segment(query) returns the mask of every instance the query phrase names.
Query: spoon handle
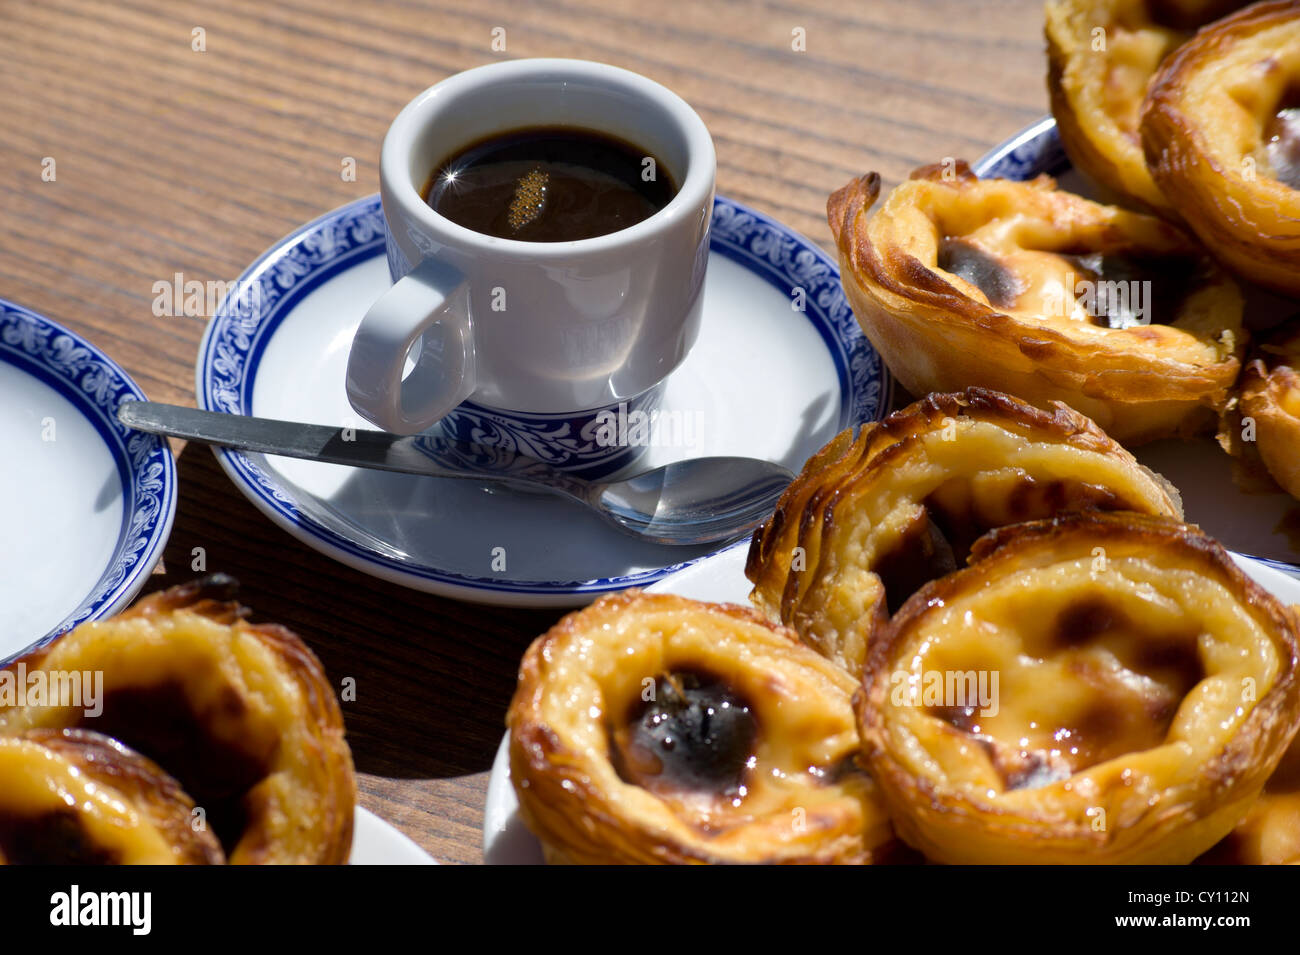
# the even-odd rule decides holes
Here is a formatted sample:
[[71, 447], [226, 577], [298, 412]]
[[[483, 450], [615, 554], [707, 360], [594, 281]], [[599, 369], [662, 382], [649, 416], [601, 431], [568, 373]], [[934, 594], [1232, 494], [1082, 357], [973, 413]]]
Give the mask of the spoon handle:
[[586, 481], [561, 473], [544, 462], [502, 448], [485, 446], [428, 434], [402, 437], [380, 431], [324, 426], [200, 410], [150, 401], [124, 401], [119, 405], [118, 418], [125, 425], [138, 430], [242, 450], [350, 466], [453, 479], [469, 479], [553, 491], [585, 502], [591, 487]]

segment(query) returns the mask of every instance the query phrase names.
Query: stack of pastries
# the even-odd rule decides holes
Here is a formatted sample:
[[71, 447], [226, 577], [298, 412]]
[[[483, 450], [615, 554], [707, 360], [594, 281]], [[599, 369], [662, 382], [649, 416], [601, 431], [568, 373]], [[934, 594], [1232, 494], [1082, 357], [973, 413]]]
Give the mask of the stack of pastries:
[[219, 574], [148, 596], [114, 618], [84, 624], [0, 670], [15, 685], [82, 686], [80, 694], [17, 696], [0, 704], [0, 864], [277, 864], [343, 864], [350, 855], [356, 794], [353, 767], [338, 703], [316, 657], [296, 634], [278, 625], [248, 623], [247, 610], [232, 600], [234, 581]]
[[[976, 386], [1005, 391], [1045, 408], [1056, 399], [1087, 415], [1126, 447], [1161, 438], [1219, 433], [1222, 446], [1259, 455], [1281, 488], [1300, 497], [1296, 436], [1300, 433], [1300, 319], [1285, 319], [1251, 348], [1242, 292], [1300, 295], [1300, 0], [1245, 4], [1220, 0], [1048, 0], [1048, 87], [1061, 141], [1072, 162], [1112, 205], [1063, 192], [1048, 175], [1026, 182], [978, 179], [957, 159], [921, 168], [880, 201], [881, 177], [871, 172], [832, 194], [827, 215], [838, 249], [845, 292], [864, 331], [904, 388], [917, 395]], [[1267, 310], [1294, 314], [1284, 303], [1272, 303]]]
[[631, 591], [567, 616], [528, 648], [508, 716], [510, 767], [523, 818], [556, 863], [1187, 863], [1201, 857], [1257, 862], [1298, 861], [1293, 740], [1300, 725], [1300, 618], [1249, 579], [1218, 544], [1183, 520], [1177, 492], [1083, 415], [1058, 402], [1047, 411], [1004, 394], [976, 388], [928, 397], [857, 433], [844, 432], [810, 459], [751, 543], [745, 574], [753, 584], [750, 608]]

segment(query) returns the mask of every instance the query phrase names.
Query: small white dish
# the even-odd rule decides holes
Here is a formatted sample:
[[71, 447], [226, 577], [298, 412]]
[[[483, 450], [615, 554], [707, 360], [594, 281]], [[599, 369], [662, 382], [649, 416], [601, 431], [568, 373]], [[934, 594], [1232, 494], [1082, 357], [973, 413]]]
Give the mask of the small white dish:
[[142, 587], [163, 552], [176, 510], [176, 467], [167, 444], [157, 436], [134, 431], [118, 423], [115, 412], [122, 400], [143, 400], [146, 396], [118, 365], [84, 339], [29, 309], [0, 300], [0, 520], [0, 666], [82, 622], [111, 614], [125, 607]]
[[[1169, 479], [1181, 491], [1187, 520], [1195, 523], [1230, 549], [1256, 558], [1284, 572], [1300, 578], [1300, 503], [1279, 489], [1256, 488], [1260, 481], [1238, 477], [1237, 466], [1210, 437], [1187, 440], [1161, 440], [1138, 447], [1134, 452], [1141, 462]], [[982, 178], [1030, 179], [1042, 173], [1054, 176], [1063, 189], [1095, 199], [1095, 189], [1070, 163], [1059, 138], [1054, 120], [1050, 116], [1029, 126], [981, 157], [972, 168]], [[1247, 324], [1260, 316], [1292, 314], [1296, 305], [1255, 289], [1247, 288]]]
[[[720, 197], [715, 202], [701, 332], [692, 352], [667, 380], [658, 428], [644, 435], [650, 445], [633, 470], [705, 455], [743, 455], [776, 461], [794, 470], [841, 429], [883, 416], [891, 401], [891, 381], [846, 304], [835, 263], [821, 249], [762, 214]], [[370, 575], [432, 593], [485, 603], [520, 606], [571, 606], [629, 586], [645, 586], [718, 549], [653, 545], [612, 530], [580, 506], [554, 498], [493, 489], [472, 482], [419, 477], [216, 449], [218, 460], [243, 494], [277, 524], [312, 548]], [[366, 310], [390, 286], [379, 197], [370, 197], [333, 211], [278, 243], [245, 272], [240, 282], [258, 291], [219, 310], [206, 331], [197, 362], [196, 383], [199, 408], [345, 427], [366, 427], [347, 401], [344, 373], [354, 332]], [[251, 313], [239, 305], [250, 300], [260, 303]]]
[[[484, 857], [487, 864], [520, 865], [544, 864], [540, 844], [524, 825], [510, 777], [507, 733], [498, 750], [489, 780], [484, 809]], [[647, 589], [653, 592], [669, 593], [707, 601], [747, 604], [751, 585], [743, 574], [748, 545], [741, 542]], [[1233, 554], [1235, 561], [1257, 582], [1287, 604], [1300, 604], [1300, 581], [1262, 562]]]
[[437, 861], [409, 838], [387, 822], [365, 809], [358, 807], [355, 813], [353, 841], [349, 865], [438, 865]]

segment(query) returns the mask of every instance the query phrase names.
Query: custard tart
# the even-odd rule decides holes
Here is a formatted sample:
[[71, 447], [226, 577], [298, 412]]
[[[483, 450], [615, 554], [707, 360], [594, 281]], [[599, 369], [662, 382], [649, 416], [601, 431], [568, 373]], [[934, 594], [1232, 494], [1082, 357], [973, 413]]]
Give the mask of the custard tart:
[[1148, 166], [1157, 184], [1215, 256], [1240, 275], [1285, 294], [1300, 295], [1300, 1], [1258, 3], [1201, 31], [1169, 57], [1153, 80], [1143, 108], [1140, 132]]
[[1072, 163], [1117, 200], [1135, 202], [1168, 217], [1177, 215], [1146, 168], [1139, 131], [1141, 108], [1149, 83], [1166, 57], [1199, 27], [1246, 4], [1235, 0], [1180, 2], [1174, 0], [1048, 0], [1045, 31], [1048, 49], [1048, 89], [1059, 136]]
[[211, 830], [194, 824], [193, 804], [177, 783], [155, 764], [109, 738], [84, 730], [32, 730], [17, 736], [0, 737], [0, 864], [222, 864], [225, 857]]
[[864, 426], [856, 438], [845, 431], [812, 458], [780, 499], [771, 519], [753, 535], [745, 573], [754, 585], [750, 600], [769, 617], [794, 628], [807, 643], [852, 673], [859, 673], [873, 633], [918, 587], [963, 565], [973, 541], [992, 528], [1073, 510], [1123, 510], [1181, 517], [1177, 492], [1083, 416], [1058, 403], [1049, 412], [996, 392], [973, 388], [958, 394], [933, 394], [875, 424]]
[[1300, 499], [1300, 323], [1288, 330], [1279, 331], [1257, 346], [1258, 357], [1248, 363], [1242, 375], [1238, 408], [1244, 433], [1249, 434], [1251, 429], [1259, 453], [1270, 474], [1279, 485], [1294, 497]]
[[526, 824], [541, 842], [548, 862], [574, 864], [801, 863], [868, 863], [881, 861], [899, 849], [870, 778], [857, 762], [858, 740], [851, 703], [855, 680], [798, 642], [793, 632], [768, 624], [749, 609], [633, 590], [602, 598], [585, 610], [568, 615], [531, 645], [522, 660], [518, 687], [508, 713], [511, 776]]
[[116, 739], [162, 766], [193, 800], [233, 864], [260, 863], [342, 864], [350, 853], [356, 791], [339, 705], [316, 657], [294, 633], [278, 625], [247, 623], [245, 609], [229, 599], [235, 587], [232, 579], [215, 575], [145, 597], [114, 618], [82, 624], [47, 646], [15, 661], [5, 669], [54, 686], [60, 674], [102, 675], [102, 696], [87, 708], [85, 699], [0, 707], [0, 737], [40, 729], [85, 728]]
[[1296, 620], [1278, 601], [1243, 574], [1219, 545], [1191, 526], [1164, 518], [1118, 513], [1074, 515], [995, 530], [975, 545], [969, 567], [923, 587], [899, 610], [873, 645], [856, 705], [865, 753], [901, 837], [935, 861], [950, 863], [1188, 863], [1221, 839], [1243, 819], [1294, 737], [1300, 718]]
[[838, 246], [844, 290], [865, 333], [903, 387], [915, 395], [978, 386], [1014, 394], [1039, 406], [1058, 399], [1091, 418], [1116, 440], [1126, 444], [1212, 429], [1237, 377], [1246, 337], [1242, 329], [1242, 298], [1235, 282], [1182, 231], [1157, 218], [1103, 205], [1057, 190], [1050, 176], [1027, 182], [977, 179], [964, 163], [924, 167], [893, 191], [874, 215], [867, 214], [880, 193], [880, 177], [873, 173], [850, 183], [829, 197], [828, 218]]

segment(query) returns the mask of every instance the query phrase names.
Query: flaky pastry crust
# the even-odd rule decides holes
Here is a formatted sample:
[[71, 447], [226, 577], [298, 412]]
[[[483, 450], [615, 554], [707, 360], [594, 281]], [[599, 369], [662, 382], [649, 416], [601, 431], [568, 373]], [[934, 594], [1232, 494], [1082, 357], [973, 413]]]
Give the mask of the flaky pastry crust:
[[279, 625], [247, 623], [245, 609], [229, 599], [236, 587], [232, 579], [215, 575], [144, 597], [128, 610], [109, 619], [82, 624], [47, 646], [8, 665], [10, 671], [81, 672], [103, 673], [102, 714], [88, 717], [83, 706], [0, 706], [0, 737], [38, 729], [87, 728], [116, 739], [154, 760], [176, 779], [202, 810], [233, 864], [284, 863], [343, 864], [350, 854], [356, 793], [352, 763], [338, 703], [317, 658], [295, 634]]
[[[899, 834], [933, 860], [952, 863], [1187, 863], [1221, 839], [1245, 816], [1290, 743], [1300, 722], [1295, 620], [1278, 601], [1243, 574], [1219, 545], [1191, 526], [1167, 519], [1119, 513], [1075, 515], [1000, 529], [976, 544], [970, 567], [924, 587], [898, 612], [874, 644], [856, 705], [865, 754], [889, 803]], [[964, 678], [934, 700], [910, 693], [934, 671]], [[968, 675], [974, 673], [996, 691], [972, 700]]]
[[1059, 399], [1092, 419], [1123, 444], [1212, 430], [1237, 378], [1246, 339], [1242, 326], [1242, 297], [1236, 285], [1185, 233], [1157, 218], [1103, 205], [1057, 190], [1050, 176], [1027, 182], [977, 179], [963, 163], [920, 168], [870, 215], [880, 191], [880, 177], [873, 173], [851, 182], [830, 197], [827, 216], [839, 250], [842, 285], [864, 332], [902, 386], [915, 395], [978, 386], [1013, 394], [1040, 406]]
[[1178, 4], [1162, 0], [1048, 0], [1045, 29], [1048, 53], [1048, 88], [1058, 133], [1073, 164], [1118, 200], [1136, 203], [1167, 217], [1178, 217], [1146, 168], [1139, 132], [1141, 108], [1149, 82], [1167, 56], [1199, 27], [1246, 4], [1232, 0]]
[[1168, 58], [1151, 84], [1142, 112], [1141, 135], [1147, 165], [1161, 190], [1215, 256], [1240, 275], [1285, 294], [1300, 294], [1300, 1], [1257, 3], [1204, 29]]
[[803, 645], [790, 631], [768, 624], [750, 609], [632, 591], [602, 598], [585, 610], [569, 614], [532, 644], [522, 660], [518, 687], [508, 713], [511, 776], [525, 820], [552, 863], [605, 864], [768, 863], [866, 863], [881, 860], [898, 848], [869, 778], [856, 762], [857, 737], [850, 700], [855, 681]]
[[1241, 377], [1239, 408], [1242, 424], [1253, 427], [1255, 441], [1262, 460], [1275, 481], [1292, 496], [1300, 499], [1300, 325], [1277, 333], [1257, 346], [1257, 357], [1248, 363]]
[[225, 861], [220, 845], [208, 827], [195, 825], [192, 802], [176, 782], [155, 764], [108, 737], [85, 730], [31, 730], [16, 736], [0, 736], [0, 864], [220, 864]]
[[990, 528], [1078, 509], [1127, 510], [1181, 517], [1181, 505], [1172, 486], [1145, 468], [1087, 418], [1057, 402], [1049, 412], [997, 392], [973, 388], [957, 394], [934, 394], [863, 429], [856, 438], [845, 431], [812, 458], [779, 501], [771, 519], [753, 535], [745, 572], [754, 585], [750, 600], [771, 619], [793, 627], [807, 643], [854, 674], [859, 673], [874, 631], [923, 583], [962, 566], [973, 541]]

